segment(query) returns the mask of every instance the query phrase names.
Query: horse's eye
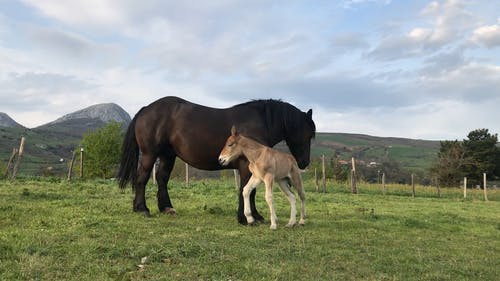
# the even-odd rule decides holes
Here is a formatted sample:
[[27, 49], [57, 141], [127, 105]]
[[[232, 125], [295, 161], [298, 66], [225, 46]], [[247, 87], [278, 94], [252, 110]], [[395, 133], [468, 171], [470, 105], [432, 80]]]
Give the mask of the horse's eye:
[[228, 144], [228, 147], [232, 147], [234, 144], [235, 143], [232, 143]]

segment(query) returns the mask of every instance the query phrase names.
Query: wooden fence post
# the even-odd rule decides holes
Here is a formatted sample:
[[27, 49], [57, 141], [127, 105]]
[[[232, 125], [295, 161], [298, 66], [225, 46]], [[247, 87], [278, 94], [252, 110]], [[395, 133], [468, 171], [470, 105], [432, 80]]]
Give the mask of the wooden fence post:
[[356, 158], [352, 157], [352, 162], [351, 179], [351, 190], [353, 194], [357, 194], [358, 192], [357, 190], [356, 175], [355, 159]]
[[437, 193], [439, 198], [441, 198], [441, 195], [439, 182], [436, 177], [435, 181], [436, 183]]
[[326, 156], [322, 155], [322, 192], [325, 193], [326, 193], [326, 176], [325, 161], [325, 157]]
[[385, 177], [385, 173], [386, 172], [382, 173], [382, 187], [383, 195], [387, 194], [386, 193]]
[[25, 139], [24, 135], [21, 139], [20, 146], [18, 152], [18, 156], [16, 162], [14, 166], [13, 171], [11, 178], [15, 180], [19, 167], [23, 154], [24, 150]]
[[485, 201], [488, 201], [487, 192], [487, 184], [486, 173], [483, 173], [483, 189], [484, 197]]
[[189, 166], [186, 162], [185, 164], [185, 177], [186, 187], [189, 187]]
[[15, 157], [16, 156], [18, 151], [17, 148], [13, 148], [12, 154], [11, 155], [8, 161], [8, 162], [5, 173], [5, 177], [9, 177], [10, 170], [12, 169], [12, 164]]
[[84, 147], [80, 148], [80, 178], [83, 178], [84, 172], [84, 148], [82, 148]]
[[412, 193], [412, 197], [415, 197], [415, 186], [414, 179], [414, 175], [412, 172], [411, 177]]
[[76, 149], [73, 153], [70, 163], [70, 165], [68, 171], [67, 180], [70, 181], [72, 177], [72, 173], [74, 164], [76, 157], [77, 152]]
[[467, 194], [467, 177], [464, 177], [463, 191], [464, 199], [466, 198]]
[[239, 191], [239, 178], [238, 174], [239, 174], [238, 170], [234, 169], [233, 170], [234, 177], [235, 187], [236, 191]]
[[317, 172], [317, 168], [315, 168], [314, 171], [314, 179], [316, 192], [319, 192], [319, 186]]

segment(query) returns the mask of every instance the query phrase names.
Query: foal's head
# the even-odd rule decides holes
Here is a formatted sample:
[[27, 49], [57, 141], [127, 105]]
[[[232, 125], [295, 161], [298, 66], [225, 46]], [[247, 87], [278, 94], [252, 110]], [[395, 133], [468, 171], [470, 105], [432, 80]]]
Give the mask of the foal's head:
[[230, 162], [242, 155], [242, 150], [241, 146], [238, 145], [238, 142], [241, 138], [234, 125], [233, 125], [231, 129], [231, 134], [228, 138], [220, 154], [218, 159], [220, 164], [224, 166], [228, 165]]

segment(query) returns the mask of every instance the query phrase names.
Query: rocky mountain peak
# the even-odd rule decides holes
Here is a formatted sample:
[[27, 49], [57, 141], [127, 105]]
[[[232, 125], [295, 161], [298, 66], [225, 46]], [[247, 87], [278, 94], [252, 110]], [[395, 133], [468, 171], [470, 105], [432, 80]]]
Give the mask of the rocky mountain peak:
[[0, 127], [24, 127], [15, 121], [8, 115], [6, 113], [0, 112]]
[[121, 107], [114, 103], [104, 103], [102, 104], [97, 104], [69, 114], [67, 114], [48, 124], [52, 125], [78, 119], [98, 119], [103, 122], [107, 123], [112, 121], [116, 121], [122, 123], [128, 124], [131, 120], [130, 115], [125, 111]]

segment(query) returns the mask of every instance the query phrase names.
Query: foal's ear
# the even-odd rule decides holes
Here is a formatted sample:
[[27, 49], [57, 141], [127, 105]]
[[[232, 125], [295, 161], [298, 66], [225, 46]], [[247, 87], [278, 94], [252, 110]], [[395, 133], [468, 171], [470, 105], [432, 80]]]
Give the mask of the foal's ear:
[[312, 119], [312, 109], [309, 109], [307, 113], [306, 114], [307, 117]]
[[231, 135], [233, 136], [237, 136], [238, 134], [238, 133], [235, 126], [233, 125], [231, 129]]

